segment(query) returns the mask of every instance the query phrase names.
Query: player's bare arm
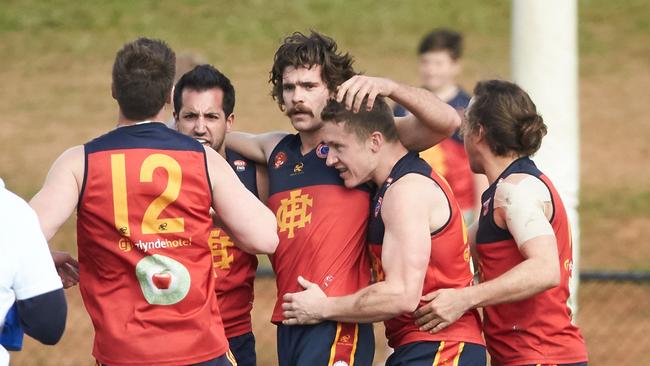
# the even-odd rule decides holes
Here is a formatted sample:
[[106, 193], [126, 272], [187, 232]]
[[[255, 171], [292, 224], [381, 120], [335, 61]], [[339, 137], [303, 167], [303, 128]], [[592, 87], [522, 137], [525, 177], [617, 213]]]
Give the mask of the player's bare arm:
[[338, 102], [344, 102], [347, 108], [356, 112], [360, 108], [364, 98], [368, 97], [367, 108], [371, 109], [375, 99], [378, 95], [387, 97], [400, 104], [413, 114], [403, 117], [395, 117], [396, 124], [401, 142], [410, 150], [422, 151], [438, 143], [451, 135], [459, 128], [461, 121], [460, 117], [453, 107], [442, 101], [432, 93], [424, 89], [401, 84], [386, 78], [371, 77], [362, 75], [356, 75], [345, 82], [339, 87], [336, 97]]
[[245, 251], [252, 254], [273, 254], [278, 244], [278, 238], [276, 230], [276, 219], [269, 209], [260, 202], [240, 181], [232, 169], [220, 155], [212, 149], [205, 147], [213, 195], [213, 201], [212, 206], [220, 220], [237, 240], [238, 245]]
[[415, 311], [416, 324], [421, 325], [421, 329], [436, 332], [450, 325], [469, 309], [522, 300], [558, 285], [560, 276], [556, 238], [549, 220], [552, 214], [550, 207], [550, 196], [546, 187], [537, 178], [514, 173], [498, 186], [495, 196], [495, 222], [511, 232], [525, 260], [497, 278], [477, 285], [461, 289], [442, 289], [426, 295], [423, 300], [431, 302]]
[[284, 324], [305, 324], [328, 320], [348, 322], [370, 322], [386, 320], [407, 312], [414, 311], [419, 302], [430, 254], [430, 222], [433, 216], [429, 209], [433, 196], [431, 182], [428, 178], [417, 175], [409, 175], [401, 179], [387, 190], [381, 211], [385, 226], [384, 240], [382, 246], [382, 263], [385, 279], [361, 290], [354, 294], [341, 297], [327, 297], [317, 285], [301, 279], [300, 284], [307, 289], [301, 293], [285, 294], [283, 306], [285, 319]]
[[[30, 204], [38, 216], [40, 225], [45, 237], [49, 241], [74, 211], [77, 205], [83, 177], [84, 165], [84, 153], [83, 146], [76, 146], [65, 151], [53, 164], [40, 191], [31, 199]], [[70, 287], [78, 282], [78, 262], [67, 253], [53, 250], [52, 255], [58, 272], [62, 279], [65, 288]]]
[[254, 134], [242, 132], [230, 132], [226, 134], [226, 146], [234, 151], [251, 160], [259, 164], [266, 164], [270, 155], [275, 147], [288, 133], [284, 132], [272, 132], [261, 134]]
[[261, 202], [265, 204], [268, 200], [269, 194], [269, 180], [267, 166], [266, 164], [256, 164], [256, 179], [257, 185], [258, 197]]

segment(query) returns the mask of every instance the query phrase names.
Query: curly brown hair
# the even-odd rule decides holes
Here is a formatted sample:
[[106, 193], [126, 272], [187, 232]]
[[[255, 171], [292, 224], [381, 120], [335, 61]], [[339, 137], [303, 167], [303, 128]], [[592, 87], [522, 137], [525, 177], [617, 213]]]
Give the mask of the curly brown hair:
[[295, 68], [302, 67], [310, 68], [315, 65], [321, 66], [321, 77], [330, 91], [334, 92], [339, 85], [356, 74], [352, 66], [354, 59], [347, 53], [337, 52], [337, 45], [334, 39], [312, 30], [309, 36], [299, 32], [295, 32], [286, 38], [275, 54], [269, 81], [273, 86], [271, 94], [282, 111], [284, 105], [282, 76], [286, 67], [291, 66]]

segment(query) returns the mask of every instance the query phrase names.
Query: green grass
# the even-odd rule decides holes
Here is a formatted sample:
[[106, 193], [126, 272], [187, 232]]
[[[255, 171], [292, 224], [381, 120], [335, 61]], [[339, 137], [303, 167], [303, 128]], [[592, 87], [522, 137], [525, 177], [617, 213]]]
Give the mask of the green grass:
[[632, 187], [626, 188], [619, 187], [611, 189], [593, 188], [584, 190], [581, 196], [580, 211], [583, 219], [602, 218], [613, 219], [646, 218], [650, 218], [650, 189], [647, 187]]
[[[465, 72], [462, 79], [468, 89], [476, 79], [490, 77], [509, 77], [510, 1], [374, 0], [327, 0], [272, 2], [260, 0], [224, 1], [94, 1], [78, 2], [62, 1], [10, 0], [3, 2], [0, 16], [0, 52], [3, 56], [0, 78], [4, 84], [0, 94], [0, 111], [4, 117], [2, 141], [0, 145], [0, 174], [12, 189], [25, 197], [31, 197], [40, 185], [52, 160], [67, 147], [84, 141], [107, 128], [114, 117], [115, 107], [107, 92], [110, 81], [110, 66], [116, 50], [124, 43], [142, 35], [165, 39], [177, 51], [196, 51], [231, 76], [238, 88], [238, 116], [243, 121], [238, 128], [265, 130], [286, 127], [286, 122], [268, 96], [266, 80], [274, 52], [283, 37], [294, 31], [319, 30], [337, 39], [340, 48], [355, 55], [357, 68], [372, 74], [388, 75], [402, 81], [414, 81], [415, 49], [422, 35], [434, 27], [447, 26], [461, 30], [466, 34]], [[596, 83], [604, 75], [627, 79], [634, 70], [647, 70], [650, 65], [650, 32], [645, 0], [610, 1], [602, 0], [579, 0], [579, 30], [581, 80]], [[650, 200], [647, 188], [627, 189], [603, 180], [601, 185], [582, 188], [583, 231], [598, 230], [604, 220], [623, 220], [628, 217], [648, 217]], [[67, 226], [61, 241], [72, 242], [72, 226]], [[260, 123], [259, 117], [269, 118]]]

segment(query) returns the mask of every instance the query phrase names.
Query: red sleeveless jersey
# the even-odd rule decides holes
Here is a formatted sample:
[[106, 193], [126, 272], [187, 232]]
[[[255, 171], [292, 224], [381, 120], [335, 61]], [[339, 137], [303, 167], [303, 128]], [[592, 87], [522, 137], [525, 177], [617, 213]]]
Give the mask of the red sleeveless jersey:
[[267, 204], [276, 215], [278, 223], [279, 245], [271, 259], [276, 278], [278, 297], [271, 320], [277, 323], [283, 320], [281, 304], [285, 293], [302, 291], [297, 281], [298, 275], [318, 284], [328, 296], [341, 296], [353, 293], [369, 284], [370, 270], [366, 246], [366, 237], [369, 201], [369, 191], [363, 188], [351, 189], [345, 188], [337, 170], [326, 166], [327, 146], [322, 144], [304, 156], [300, 152], [301, 138], [297, 134], [287, 136], [276, 146], [269, 160], [270, 197]]
[[[215, 275], [217, 276], [216, 291], [220, 311], [225, 331], [226, 337], [231, 338], [251, 332], [252, 328], [251, 314], [254, 296], [254, 282], [258, 261], [256, 256], [245, 252], [238, 248], [229, 235], [222, 228], [215, 228], [212, 232], [208, 241], [214, 258]], [[229, 149], [226, 149], [226, 160], [233, 169], [244, 186], [256, 196], [258, 197], [256, 175], [256, 167], [255, 163]]]
[[540, 364], [562, 364], [583, 362], [588, 359], [585, 344], [579, 329], [572, 323], [571, 311], [567, 304], [569, 296], [569, 280], [572, 269], [571, 233], [566, 212], [559, 195], [550, 181], [535, 165], [528, 157], [515, 160], [482, 195], [483, 208], [479, 220], [477, 236], [477, 249], [479, 253], [479, 268], [482, 281], [488, 281], [503, 274], [524, 260], [516, 243], [508, 231], [500, 228], [494, 223], [494, 196], [497, 184], [511, 174], [523, 173], [531, 175], [541, 180], [550, 190], [553, 208], [553, 215], [550, 221], [556, 236], [561, 272], [561, 280], [558, 286], [521, 301], [484, 307], [484, 330], [488, 349], [493, 359], [504, 365]]
[[168, 365], [191, 364], [217, 358], [228, 350], [215, 295], [212, 256], [207, 242], [212, 224], [210, 213], [211, 192], [203, 147], [193, 139], [171, 130], [161, 123], [148, 123], [118, 128], [84, 145], [86, 161], [84, 182], [78, 207], [77, 233], [80, 269], [80, 288], [84, 303], [95, 328], [94, 355], [101, 363], [111, 365]]
[[[418, 157], [417, 153], [408, 153], [396, 163], [385, 183], [381, 186], [373, 200], [368, 237], [371, 248], [375, 277], [378, 281], [383, 279], [383, 272], [381, 268], [381, 253], [385, 228], [381, 215], [381, 208], [386, 190], [404, 175], [412, 173], [424, 175], [432, 179], [443, 191], [447, 199], [451, 212], [450, 219], [441, 229], [431, 234], [431, 252], [422, 290], [423, 295], [443, 288], [463, 288], [471, 285], [473, 277], [469, 264], [470, 257], [466, 231], [460, 210], [448, 185], [427, 163]], [[420, 341], [453, 341], [466, 342], [484, 345], [484, 341], [481, 335], [480, 319], [477, 310], [471, 310], [462, 315], [455, 323], [435, 334], [420, 331], [415, 324], [412, 314], [404, 314], [385, 322], [388, 344], [394, 348], [407, 344]], [[421, 301], [420, 306], [426, 303]]]

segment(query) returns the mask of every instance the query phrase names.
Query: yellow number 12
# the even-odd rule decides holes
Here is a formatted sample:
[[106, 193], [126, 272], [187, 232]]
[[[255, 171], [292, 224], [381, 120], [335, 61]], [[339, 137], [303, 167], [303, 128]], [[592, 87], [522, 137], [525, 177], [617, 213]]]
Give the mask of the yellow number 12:
[[[168, 174], [167, 186], [164, 191], [149, 204], [142, 217], [142, 234], [171, 233], [184, 232], [184, 218], [170, 218], [160, 219], [159, 215], [167, 206], [176, 200], [179, 196], [182, 178], [182, 171], [179, 163], [168, 155], [160, 154], [152, 154], [143, 161], [140, 171], [140, 182], [145, 183], [152, 182], [154, 172], [158, 167], [166, 170]], [[112, 154], [111, 159], [115, 227], [123, 236], [130, 236], [131, 233], [129, 223], [127, 199], [125, 154]]]

